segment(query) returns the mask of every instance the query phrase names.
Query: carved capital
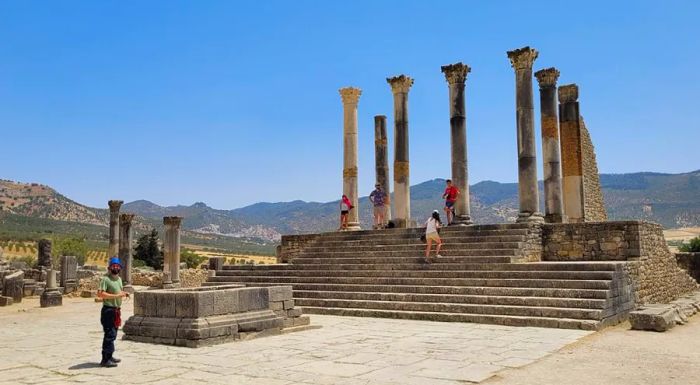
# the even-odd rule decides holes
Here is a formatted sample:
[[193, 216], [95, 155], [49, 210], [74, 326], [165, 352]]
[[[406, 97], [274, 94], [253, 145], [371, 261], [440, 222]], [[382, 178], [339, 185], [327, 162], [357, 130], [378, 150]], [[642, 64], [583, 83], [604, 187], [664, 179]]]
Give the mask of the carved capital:
[[395, 161], [394, 164], [394, 178], [395, 180], [401, 178], [410, 176], [409, 175], [410, 170], [409, 163], [410, 162], [405, 161]]
[[470, 67], [460, 62], [457, 63], [443, 66], [441, 66], [441, 70], [445, 75], [447, 81], [449, 85], [458, 84], [464, 84], [467, 78], [467, 74], [471, 71]]
[[120, 208], [123, 203], [123, 201], [121, 200], [109, 200], [108, 203], [108, 205], [110, 209], [110, 211], [119, 211]]
[[512, 66], [515, 70], [532, 69], [532, 66], [535, 60], [538, 56], [538, 51], [528, 46], [522, 48], [511, 51], [507, 51], [507, 55], [510, 60]]
[[388, 84], [391, 86], [392, 92], [393, 94], [400, 93], [408, 93], [414, 81], [413, 79], [405, 75], [401, 75], [393, 77], [387, 79]]
[[575, 84], [570, 84], [566, 85], [558, 87], [558, 97], [559, 103], [576, 102], [579, 96], [578, 93], [578, 86]]
[[181, 222], [183, 218], [182, 217], [174, 216], [166, 216], [168, 217], [163, 217], [163, 221], [164, 225], [169, 226], [177, 227], [179, 228], [181, 224]]
[[345, 87], [345, 88], [338, 89], [342, 99], [343, 104], [357, 104], [360, 96], [362, 92], [361, 89], [352, 87]]
[[119, 215], [119, 219], [120, 225], [130, 225], [135, 216], [135, 214], [129, 213], [123, 213]]
[[534, 73], [534, 76], [537, 78], [540, 88], [552, 87], [555, 86], [561, 72], [555, 68], [551, 67], [551, 68], [542, 69]]
[[343, 171], [343, 177], [346, 178], [357, 177], [358, 173], [358, 171], [357, 167], [351, 167], [349, 168], [345, 168]]

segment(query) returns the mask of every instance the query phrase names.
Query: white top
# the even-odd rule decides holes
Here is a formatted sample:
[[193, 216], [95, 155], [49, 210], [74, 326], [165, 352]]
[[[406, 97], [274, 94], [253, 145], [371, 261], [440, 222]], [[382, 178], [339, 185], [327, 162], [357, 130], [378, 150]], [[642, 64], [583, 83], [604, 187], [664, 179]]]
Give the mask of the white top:
[[431, 217], [426, 223], [426, 234], [435, 233], [437, 233], [437, 228], [439, 228], [439, 224], [438, 223], [435, 219]]

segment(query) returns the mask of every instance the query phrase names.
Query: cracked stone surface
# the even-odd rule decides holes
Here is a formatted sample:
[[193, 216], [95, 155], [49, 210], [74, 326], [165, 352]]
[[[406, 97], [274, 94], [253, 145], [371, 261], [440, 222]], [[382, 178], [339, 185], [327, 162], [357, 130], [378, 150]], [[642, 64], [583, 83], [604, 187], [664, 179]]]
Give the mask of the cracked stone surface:
[[[0, 309], [0, 384], [61, 384], [106, 382], [138, 384], [305, 384], [428, 384], [439, 385], [477, 383], [486, 380], [502, 370], [525, 366], [591, 333], [586, 331], [472, 324], [311, 315], [311, 322], [323, 328], [195, 349], [124, 341], [119, 338], [115, 355], [123, 360], [118, 368], [102, 368], [98, 366], [102, 334], [99, 319], [100, 305], [84, 298], [64, 298], [64, 306], [56, 308], [40, 308], [38, 298], [29, 298], [20, 304]], [[126, 302], [123, 311], [123, 320], [132, 315], [132, 303]]]

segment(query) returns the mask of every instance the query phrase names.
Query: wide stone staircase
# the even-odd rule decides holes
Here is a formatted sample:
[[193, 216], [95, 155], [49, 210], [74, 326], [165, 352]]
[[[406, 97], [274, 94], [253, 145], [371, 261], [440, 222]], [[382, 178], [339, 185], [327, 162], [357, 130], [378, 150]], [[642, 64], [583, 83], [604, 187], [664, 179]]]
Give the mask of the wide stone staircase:
[[595, 330], [624, 318], [633, 305], [622, 262], [522, 262], [522, 250], [530, 234], [528, 225], [511, 224], [444, 228], [440, 234], [443, 240], [442, 257], [430, 265], [423, 262], [424, 245], [419, 238], [424, 229], [396, 229], [373, 231], [324, 233], [286, 264], [262, 265], [224, 265], [204, 284], [241, 283], [252, 286], [292, 285], [296, 303], [305, 313], [498, 324], [502, 325], [551, 327]]

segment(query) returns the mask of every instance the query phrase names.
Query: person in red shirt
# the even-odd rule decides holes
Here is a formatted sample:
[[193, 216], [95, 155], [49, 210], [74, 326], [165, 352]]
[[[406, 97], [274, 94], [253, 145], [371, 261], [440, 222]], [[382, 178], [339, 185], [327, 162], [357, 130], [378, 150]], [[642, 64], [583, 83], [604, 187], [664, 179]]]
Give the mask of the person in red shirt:
[[444, 210], [446, 214], [447, 220], [447, 224], [450, 226], [454, 218], [454, 205], [458, 196], [460, 193], [458, 189], [452, 183], [451, 179], [447, 179], [446, 184], [447, 186], [443, 195], [442, 198], [445, 199], [445, 205]]

